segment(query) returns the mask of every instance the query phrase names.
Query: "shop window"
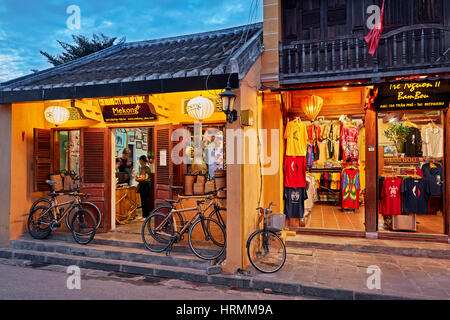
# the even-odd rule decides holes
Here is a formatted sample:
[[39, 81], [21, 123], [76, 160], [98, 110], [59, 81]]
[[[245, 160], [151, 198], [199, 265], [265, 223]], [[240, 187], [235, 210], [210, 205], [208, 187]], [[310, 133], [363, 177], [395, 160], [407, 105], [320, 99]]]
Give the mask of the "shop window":
[[75, 174], [73, 175], [79, 176], [80, 172], [80, 130], [65, 130], [63, 131], [55, 131], [54, 142], [55, 140], [55, 148], [54, 152], [55, 158], [55, 170], [62, 172], [71, 172]]
[[207, 176], [208, 180], [210, 180], [215, 177], [215, 172], [218, 170], [225, 170], [225, 128], [222, 126], [214, 126], [202, 127], [202, 133], [201, 142], [202, 154], [201, 163], [195, 164], [195, 142], [196, 140], [194, 127], [188, 127], [191, 137], [191, 141], [185, 152], [190, 155], [190, 160], [187, 166], [187, 174], [202, 174]]
[[379, 169], [379, 231], [405, 231], [429, 234], [442, 234], [444, 230], [444, 214], [443, 201], [444, 179], [444, 140], [443, 115], [441, 111], [421, 112], [416, 111], [404, 113], [384, 113], [378, 115]]
[[442, 10], [442, 4], [440, 0], [414, 0], [414, 24], [429, 23], [439, 23], [440, 21], [441, 14], [440, 10]]

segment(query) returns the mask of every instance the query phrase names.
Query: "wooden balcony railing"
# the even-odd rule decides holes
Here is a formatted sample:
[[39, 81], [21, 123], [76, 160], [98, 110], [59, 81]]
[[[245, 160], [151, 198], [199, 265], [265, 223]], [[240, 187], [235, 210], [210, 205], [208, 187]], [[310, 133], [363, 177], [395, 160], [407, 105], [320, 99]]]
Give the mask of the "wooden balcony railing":
[[373, 57], [368, 54], [368, 47], [364, 38], [351, 35], [328, 40], [310, 40], [293, 42], [288, 45], [280, 45], [280, 84], [290, 84], [323, 81], [333, 81], [408, 75], [450, 72], [450, 27], [434, 24], [428, 25], [417, 25], [400, 28], [382, 35], [376, 53]]

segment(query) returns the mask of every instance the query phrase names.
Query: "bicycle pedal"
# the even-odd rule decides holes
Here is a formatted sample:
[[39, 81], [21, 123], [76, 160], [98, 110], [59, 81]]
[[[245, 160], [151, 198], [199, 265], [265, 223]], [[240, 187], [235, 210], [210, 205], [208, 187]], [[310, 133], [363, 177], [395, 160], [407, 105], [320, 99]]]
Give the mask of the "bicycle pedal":
[[60, 226], [60, 225], [61, 224], [56, 221], [52, 221], [50, 225], [50, 229], [53, 231], [57, 230]]

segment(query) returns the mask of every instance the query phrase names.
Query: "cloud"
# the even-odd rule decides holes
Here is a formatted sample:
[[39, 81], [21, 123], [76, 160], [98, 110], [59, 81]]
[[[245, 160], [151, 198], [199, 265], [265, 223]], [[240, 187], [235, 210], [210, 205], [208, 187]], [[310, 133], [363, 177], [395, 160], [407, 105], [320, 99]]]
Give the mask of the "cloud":
[[0, 83], [5, 81], [23, 76], [25, 73], [23, 70], [22, 59], [17, 51], [11, 49], [9, 54], [0, 53]]

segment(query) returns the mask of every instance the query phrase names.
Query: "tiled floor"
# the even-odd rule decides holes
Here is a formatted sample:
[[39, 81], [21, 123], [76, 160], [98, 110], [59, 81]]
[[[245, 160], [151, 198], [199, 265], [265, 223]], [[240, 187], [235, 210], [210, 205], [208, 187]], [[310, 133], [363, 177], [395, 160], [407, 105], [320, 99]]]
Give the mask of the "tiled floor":
[[[416, 215], [417, 229], [417, 233], [428, 234], [444, 234], [444, 219], [442, 216], [432, 215]], [[389, 231], [384, 228], [383, 220], [383, 216], [379, 214], [379, 231]]]
[[306, 228], [322, 229], [345, 230], [352, 230], [363, 231], [365, 230], [364, 223], [364, 206], [354, 212], [344, 212], [340, 207], [326, 204], [316, 204], [306, 222]]

